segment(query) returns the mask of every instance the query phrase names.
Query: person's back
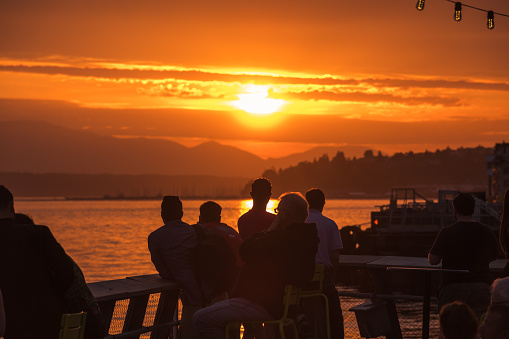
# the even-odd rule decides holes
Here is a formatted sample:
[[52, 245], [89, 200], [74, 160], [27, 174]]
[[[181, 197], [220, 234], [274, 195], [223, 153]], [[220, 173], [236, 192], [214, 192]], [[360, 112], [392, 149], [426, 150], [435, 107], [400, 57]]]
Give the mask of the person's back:
[[462, 301], [469, 305], [479, 317], [485, 312], [490, 302], [490, 280], [489, 263], [497, 258], [498, 251], [496, 238], [488, 227], [475, 221], [473, 215], [475, 208], [475, 201], [471, 194], [460, 193], [453, 199], [454, 214], [457, 222], [450, 226], [443, 228], [438, 234], [428, 256], [430, 264], [435, 265], [442, 262], [442, 268], [452, 270], [467, 270], [467, 273], [457, 273], [443, 272], [439, 296], [439, 307], [454, 301]]
[[305, 223], [293, 223], [285, 229], [275, 230], [268, 233], [260, 233], [252, 236], [242, 244], [240, 252], [245, 264], [240, 273], [237, 288], [234, 292], [233, 297], [242, 297], [260, 303], [275, 318], [281, 315], [283, 305], [282, 301], [285, 285], [289, 283], [302, 287], [312, 278], [314, 271], [314, 258], [319, 240], [317, 236], [316, 225]]
[[236, 258], [238, 267], [242, 266], [242, 260], [239, 253], [239, 250], [242, 243], [242, 240], [238, 232], [234, 229], [226, 224], [218, 222], [210, 222], [203, 225], [205, 228], [212, 231], [216, 234], [222, 237], [228, 244], [232, 250]]
[[228, 243], [236, 258], [238, 267], [242, 266], [242, 260], [240, 257], [239, 251], [242, 240], [238, 232], [234, 229], [226, 224], [221, 222], [221, 217], [222, 207], [214, 201], [207, 201], [200, 206], [199, 224], [203, 225], [207, 229], [212, 231], [224, 239]]
[[243, 241], [244, 241], [254, 234], [264, 231], [270, 226], [277, 216], [266, 211], [266, 208], [271, 196], [271, 184], [269, 180], [265, 178], [258, 178], [251, 184], [251, 196], [253, 200], [253, 208], [240, 217], [237, 224], [239, 233]]
[[[83, 311], [87, 313], [84, 339], [101, 339], [106, 335], [106, 331], [103, 318], [96, 300], [87, 285], [84, 275], [81, 269], [73, 259], [69, 257], [69, 258], [73, 264], [74, 276], [72, 285], [66, 290], [62, 294], [65, 306], [65, 313], [78, 313]], [[16, 224], [27, 225], [35, 225], [33, 219], [27, 215], [22, 213], [15, 213], [15, 217], [14, 220]]]
[[[73, 264], [63, 249], [46, 226], [38, 225], [19, 225], [14, 222], [13, 200], [10, 201], [11, 207], [6, 207], [3, 203], [5, 194], [11, 194], [5, 187], [0, 186], [0, 288], [3, 294], [6, 319], [6, 327], [5, 338], [12, 339], [21, 339], [44, 338], [53, 339], [58, 337], [60, 326], [61, 317], [65, 310], [65, 305], [61, 294], [70, 287], [73, 282]], [[6, 212], [12, 208], [12, 215]]]
[[442, 259], [442, 269], [467, 270], [471, 273], [466, 274], [458, 273], [443, 273], [443, 284], [447, 284], [459, 282], [491, 282], [489, 271], [489, 263], [497, 258], [496, 241], [492, 232], [488, 226], [475, 222], [459, 221], [452, 225], [441, 229], [441, 236], [434, 245], [436, 250], [439, 246]]
[[197, 243], [197, 236], [193, 228], [188, 224], [181, 220], [183, 213], [182, 204], [179, 198], [175, 196], [165, 196], [161, 204], [161, 215], [164, 225], [151, 233], [148, 238], [148, 245], [152, 261], [156, 269], [161, 277], [179, 282], [182, 286], [183, 295], [182, 302], [183, 304], [182, 323], [181, 327], [183, 338], [198, 338], [193, 329], [191, 322], [194, 312], [202, 307], [204, 302], [199, 286], [196, 279], [192, 261], [192, 252]]

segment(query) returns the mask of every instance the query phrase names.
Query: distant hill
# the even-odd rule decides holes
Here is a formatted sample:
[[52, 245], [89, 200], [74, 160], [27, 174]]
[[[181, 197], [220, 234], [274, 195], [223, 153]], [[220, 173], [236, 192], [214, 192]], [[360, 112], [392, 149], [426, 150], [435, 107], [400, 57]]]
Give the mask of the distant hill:
[[172, 141], [139, 138], [133, 139], [123, 139], [106, 136], [100, 136], [86, 131], [74, 130], [42, 122], [26, 121], [0, 122], [0, 172], [67, 173], [98, 174], [104, 173], [118, 174], [200, 175], [250, 177], [261, 174], [266, 166], [264, 160], [248, 152], [229, 146], [224, 146], [212, 141], [195, 147], [189, 148]]
[[[430, 198], [436, 198], [439, 189], [444, 189], [466, 191], [488, 191], [488, 178], [486, 174], [486, 157], [493, 153], [493, 149], [479, 146], [475, 148], [461, 148], [454, 150], [448, 148], [433, 152], [409, 153], [397, 153], [392, 156], [388, 156], [366, 151], [363, 158], [351, 159], [346, 158], [342, 152], [333, 157], [323, 156], [312, 161], [305, 161], [278, 171], [268, 170], [263, 173], [273, 184], [275, 195], [287, 191], [297, 191], [304, 192], [313, 187], [322, 188], [328, 197], [379, 197], [388, 194], [392, 188], [414, 188], [420, 193]], [[244, 194], [249, 187], [244, 187]]]
[[[257, 177], [266, 170], [272, 168], [276, 169], [289, 167], [303, 161], [312, 160], [325, 154], [334, 155], [341, 149], [334, 147], [319, 147], [303, 152], [280, 158], [263, 159], [255, 155], [232, 146], [228, 146], [212, 141], [193, 147], [186, 147], [173, 141], [141, 138], [126, 139], [98, 135], [87, 131], [71, 129], [39, 121], [9, 121], [0, 123], [0, 172], [65, 173], [96, 174], [132, 174], [175, 175], [206, 175], [222, 177], [241, 177], [250, 178]], [[357, 153], [362, 150], [355, 148], [346, 148], [344, 152]]]

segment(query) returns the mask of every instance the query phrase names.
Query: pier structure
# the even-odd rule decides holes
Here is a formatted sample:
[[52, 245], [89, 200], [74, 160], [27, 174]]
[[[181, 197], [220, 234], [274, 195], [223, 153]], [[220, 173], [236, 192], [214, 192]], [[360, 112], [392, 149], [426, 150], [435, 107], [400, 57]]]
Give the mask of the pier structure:
[[[340, 255], [339, 283], [338, 287], [345, 323], [345, 339], [383, 337], [388, 339], [413, 338], [427, 339], [438, 335], [437, 291], [440, 280], [441, 267], [428, 264], [427, 258], [416, 257], [355, 255]], [[180, 287], [178, 283], [164, 279], [156, 275], [143, 275], [122, 279], [89, 283], [88, 285], [99, 303], [108, 331], [107, 339], [121, 339], [144, 338], [150, 339], [175, 338], [179, 321]], [[494, 279], [501, 273], [505, 264], [505, 259], [497, 259], [489, 265]]]

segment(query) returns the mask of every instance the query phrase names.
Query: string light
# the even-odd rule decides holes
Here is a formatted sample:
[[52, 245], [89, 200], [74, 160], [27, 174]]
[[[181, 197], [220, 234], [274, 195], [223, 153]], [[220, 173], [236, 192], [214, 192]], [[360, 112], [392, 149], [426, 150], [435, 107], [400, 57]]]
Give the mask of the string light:
[[416, 7], [419, 11], [422, 11], [424, 9], [425, 1], [426, 0], [418, 0]]
[[461, 21], [462, 17], [462, 14], [461, 9], [462, 5], [461, 2], [456, 2], [455, 5], [455, 9], [454, 20], [457, 21]]
[[487, 18], [487, 25], [488, 29], [493, 29], [495, 25], [494, 22], [494, 12], [492, 11], [488, 11]]
[[[462, 7], [466, 7], [485, 12], [487, 13], [487, 28], [491, 30], [495, 28], [494, 19], [495, 14], [499, 16], [509, 17], [509, 15], [495, 12], [491, 10], [487, 10], [469, 5], [466, 5], [456, 1], [452, 0], [444, 0], [455, 4], [455, 8], [454, 19], [456, 21], [461, 21], [462, 17]], [[421, 12], [424, 8], [425, 0], [418, 0], [416, 7]]]

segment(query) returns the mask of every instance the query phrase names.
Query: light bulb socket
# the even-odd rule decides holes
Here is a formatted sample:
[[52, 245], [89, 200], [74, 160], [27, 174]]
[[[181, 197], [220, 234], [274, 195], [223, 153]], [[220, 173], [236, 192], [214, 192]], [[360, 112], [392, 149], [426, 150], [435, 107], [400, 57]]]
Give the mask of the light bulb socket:
[[494, 29], [495, 24], [494, 23], [494, 12], [492, 11], [488, 11], [487, 14], [487, 28], [490, 29]]
[[457, 21], [461, 21], [462, 17], [462, 6], [461, 2], [455, 2], [455, 7], [454, 20]]
[[425, 1], [426, 0], [418, 0], [416, 6], [417, 10], [422, 11], [424, 9]]

